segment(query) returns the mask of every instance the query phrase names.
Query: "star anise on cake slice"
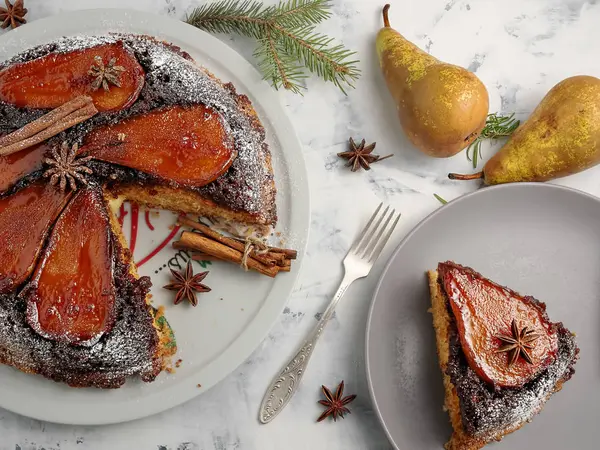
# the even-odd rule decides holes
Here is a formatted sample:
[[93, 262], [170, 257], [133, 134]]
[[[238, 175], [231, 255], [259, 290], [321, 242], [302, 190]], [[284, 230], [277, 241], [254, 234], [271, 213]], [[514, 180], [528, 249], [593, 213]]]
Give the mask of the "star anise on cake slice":
[[88, 73], [95, 78], [91, 86], [92, 90], [95, 91], [102, 87], [107, 93], [110, 89], [110, 84], [121, 87], [121, 84], [119, 80], [121, 74], [126, 71], [125, 67], [116, 64], [116, 58], [111, 58], [106, 66], [101, 56], [95, 56], [94, 59], [96, 65], [92, 65]]
[[350, 167], [352, 172], [356, 171], [361, 167], [366, 170], [370, 170], [370, 164], [394, 156], [390, 154], [384, 157], [381, 157], [372, 153], [376, 146], [376, 142], [367, 146], [364, 138], [358, 145], [352, 138], [349, 138], [349, 142], [350, 150], [336, 154], [340, 157], [348, 160], [347, 166]]
[[64, 192], [68, 184], [74, 192], [77, 188], [77, 181], [84, 185], [89, 184], [84, 174], [92, 174], [94, 171], [85, 165], [93, 158], [90, 157], [77, 158], [78, 145], [74, 144], [69, 150], [68, 142], [63, 142], [61, 146], [60, 153], [54, 147], [51, 152], [52, 158], [46, 158], [44, 162], [50, 167], [43, 174], [44, 177], [50, 177], [50, 184], [55, 186], [58, 182], [61, 192]]
[[528, 364], [533, 364], [533, 361], [528, 351], [529, 350], [533, 349], [532, 343], [539, 338], [539, 335], [528, 329], [528, 327], [524, 327], [520, 329], [518, 323], [513, 319], [511, 326], [511, 335], [496, 335], [495, 337], [502, 341], [504, 344], [497, 351], [496, 353], [509, 352], [509, 368], [517, 361], [520, 355]]
[[16, 0], [12, 5], [9, 0], [5, 0], [5, 8], [0, 8], [0, 21], [2, 21], [0, 27], [4, 29], [10, 26], [14, 29], [21, 25], [26, 23], [25, 15], [27, 14], [28, 10], [24, 8], [24, 4], [23, 0]]
[[177, 291], [174, 304], [178, 304], [185, 299], [193, 306], [197, 306], [198, 302], [196, 293], [202, 293], [212, 291], [209, 287], [201, 283], [205, 279], [209, 272], [208, 271], [196, 274], [194, 274], [191, 259], [187, 264], [185, 271], [180, 272], [170, 269], [174, 280], [170, 283], [162, 288]]
[[343, 397], [344, 385], [344, 380], [338, 386], [334, 394], [328, 388], [323, 385], [322, 390], [323, 394], [326, 398], [326, 400], [320, 400], [319, 403], [327, 408], [316, 421], [320, 422], [331, 416], [335, 422], [338, 417], [344, 418], [344, 414], [349, 414], [350, 410], [345, 406], [356, 398], [356, 395], [352, 395]]

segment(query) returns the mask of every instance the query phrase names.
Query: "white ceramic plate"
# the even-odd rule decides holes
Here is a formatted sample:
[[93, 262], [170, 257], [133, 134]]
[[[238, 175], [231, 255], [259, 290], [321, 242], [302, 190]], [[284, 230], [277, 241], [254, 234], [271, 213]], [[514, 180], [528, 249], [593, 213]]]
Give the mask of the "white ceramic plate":
[[[74, 12], [37, 21], [0, 36], [0, 61], [29, 48], [65, 36], [106, 34], [110, 32], [121, 32], [151, 35], [179, 46], [224, 81], [232, 81], [239, 92], [249, 96], [265, 126], [271, 150], [278, 193], [277, 202], [279, 217], [278, 229], [286, 240], [286, 245], [299, 250], [299, 258], [290, 274], [280, 274], [275, 280], [253, 273], [247, 273], [232, 265], [217, 263], [206, 267], [211, 272], [205, 280], [213, 292], [200, 295], [198, 307], [172, 304], [173, 294], [161, 288], [170, 278], [169, 268], [184, 264], [169, 244], [139, 268], [141, 275], [150, 275], [153, 282], [153, 305], [166, 305], [166, 315], [175, 332], [179, 349], [176, 359], [182, 358], [181, 364], [174, 374], [161, 374], [153, 384], [132, 380], [119, 390], [76, 389], [33, 375], [27, 375], [6, 366], [0, 366], [0, 407], [37, 419], [70, 424], [101, 424], [121, 422], [158, 413], [195, 397], [221, 380], [243, 362], [260, 343], [283, 309], [299, 272], [307, 238], [310, 213], [306, 172], [301, 149], [293, 128], [272, 89], [246, 60], [219, 40], [183, 22], [136, 11], [103, 9]], [[138, 220], [132, 220], [131, 207], [125, 207], [124, 229], [131, 242], [132, 223], [138, 225], [134, 255], [139, 263], [169, 236], [175, 218], [169, 212], [150, 212], [148, 225], [144, 211], [140, 211]]]

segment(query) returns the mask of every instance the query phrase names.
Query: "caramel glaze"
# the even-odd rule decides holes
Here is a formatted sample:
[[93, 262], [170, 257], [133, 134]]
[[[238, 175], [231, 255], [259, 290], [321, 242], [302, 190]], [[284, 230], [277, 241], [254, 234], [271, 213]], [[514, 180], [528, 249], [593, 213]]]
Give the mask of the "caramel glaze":
[[62, 193], [57, 189], [45, 183], [38, 182], [29, 185], [8, 197], [0, 198], [0, 251], [0, 292], [4, 293], [13, 291], [25, 281], [32, 272], [37, 259], [44, 245], [46, 237], [54, 222], [71, 197], [71, 193]]
[[[38, 108], [55, 108], [80, 95], [90, 95], [99, 111], [117, 110], [129, 107], [137, 98], [144, 84], [144, 72], [132, 53], [125, 49], [121, 41], [111, 44], [65, 53], [50, 54], [33, 60], [10, 66], [0, 72], [0, 99], [19, 107]], [[101, 88], [94, 91], [91, 87], [93, 78], [89, 73], [91, 66], [99, 66], [96, 57], [100, 57], [106, 66], [113, 58], [116, 66], [125, 67], [123, 73], [118, 76], [120, 86], [112, 85], [108, 91]]]
[[109, 333], [114, 323], [114, 303], [115, 299], [112, 249], [110, 241], [110, 227], [109, 218], [101, 191], [97, 188], [88, 188], [79, 191], [61, 214], [52, 231], [42, 257], [39, 260], [31, 281], [23, 290], [20, 295], [28, 299], [27, 319], [31, 327], [42, 336], [53, 340], [82, 345], [92, 345], [105, 333]]
[[[216, 114], [222, 115], [232, 128], [238, 157], [227, 172], [208, 185], [191, 189], [219, 204], [231, 209], [256, 214], [266, 223], [276, 222], [275, 193], [268, 146], [264, 143], [265, 133], [246, 96], [237, 94], [232, 84], [223, 85], [209, 74], [192, 64], [190, 56], [174, 47], [140, 35], [139, 36], [67, 38], [60, 41], [31, 49], [0, 65], [0, 70], [10, 65], [35, 59], [56, 51], [63, 52], [122, 40], [146, 72], [146, 81], [138, 100], [127, 110], [116, 112], [104, 112], [48, 141], [48, 147], [60, 145], [64, 140], [81, 145], [89, 132], [103, 126], [109, 126], [156, 109], [172, 106], [186, 107], [201, 104], [215, 107]], [[121, 386], [129, 376], [138, 375], [145, 381], [152, 381], [162, 369], [162, 359], [157, 353], [158, 338], [146, 300], [151, 284], [149, 277], [135, 278], [130, 272], [127, 250], [123, 249], [117, 236], [110, 232], [114, 279], [114, 322], [109, 333], [102, 334], [96, 342], [87, 347], [63, 341], [42, 338], [26, 321], [27, 301], [15, 290], [0, 297], [0, 362], [77, 387], [115, 388]], [[101, 161], [93, 161], [90, 165], [95, 175], [88, 177], [92, 186], [104, 186], [111, 183], [162, 184], [180, 188], [177, 182], [139, 171]], [[43, 115], [48, 110], [22, 109], [0, 102], [0, 135], [10, 133]], [[15, 182], [16, 176], [7, 177], [0, 192], [0, 200], [26, 188], [42, 178], [38, 155], [36, 164], [32, 164], [32, 171]]]
[[48, 148], [45, 144], [41, 144], [7, 156], [0, 156], [0, 192], [4, 192], [13, 186], [24, 176], [30, 173], [41, 169]]
[[[462, 349], [455, 317], [448, 301], [449, 316], [452, 320], [449, 334], [450, 354], [446, 372], [449, 376], [459, 398], [463, 425], [467, 434], [486, 440], [492, 440], [500, 437], [507, 432], [513, 431], [531, 419], [539, 412], [547, 399], [567, 381], [571, 378], [575, 371], [574, 366], [578, 358], [579, 352], [574, 335], [560, 323], [551, 323], [558, 337], [558, 352], [554, 361], [531, 381], [518, 388], [503, 388], [495, 387], [481, 379], [470, 366]], [[531, 302], [545, 312], [545, 305], [532, 297], [528, 297]], [[440, 291], [445, 293], [442, 280], [438, 279]], [[515, 295], [519, 294], [505, 288]]]
[[[528, 297], [523, 297], [493, 282], [470, 269], [451, 262], [438, 264], [438, 272], [444, 283], [444, 289], [457, 324], [463, 350], [471, 366], [481, 378], [491, 384], [503, 387], [519, 387], [536, 376], [555, 359], [558, 349], [556, 332], [552, 323], [547, 318], [544, 305], [533, 301]], [[531, 364], [520, 357], [511, 365], [508, 352], [497, 352], [503, 344], [497, 336], [510, 335], [511, 326], [513, 319], [521, 330], [527, 326], [537, 337], [528, 351], [531, 359]]]
[[[133, 53], [146, 74], [145, 83], [137, 101], [128, 109], [116, 112], [104, 112], [48, 141], [49, 146], [59, 145], [63, 141], [76, 142], [81, 146], [88, 133], [99, 127], [118, 124], [131, 117], [137, 116], [159, 108], [205, 104], [215, 115], [230, 116], [236, 120], [224, 120], [232, 130], [238, 155], [227, 172], [206, 186], [198, 187], [188, 187], [218, 204], [236, 211], [246, 212], [260, 219], [261, 223], [273, 224], [277, 221], [273, 175], [270, 166], [270, 152], [265, 140], [265, 131], [259, 120], [251, 112], [251, 103], [246, 96], [238, 94], [231, 83], [220, 85], [218, 81], [198, 67], [189, 66], [192, 58], [177, 47], [142, 36], [121, 36], [117, 37], [98, 38], [96, 45], [107, 42], [120, 41]], [[182, 186], [173, 180], [135, 170], [129, 170], [100, 163], [96, 165], [95, 177], [99, 183], [112, 183], [149, 185], [160, 184], [178, 188]], [[48, 110], [22, 109], [0, 101], [0, 135], [10, 133], [43, 115]], [[28, 50], [4, 64], [12, 64], [42, 57], [61, 48], [59, 44], [49, 44]], [[243, 145], [239, 136], [251, 136]], [[157, 64], [157, 57], [166, 60], [166, 64]], [[27, 183], [30, 176], [26, 176], [21, 183]], [[77, 47], [78, 43], [74, 42], [72, 46]], [[178, 78], [179, 73], [185, 74]]]
[[0, 329], [0, 363], [12, 365], [26, 372], [37, 373], [56, 381], [64, 382], [75, 387], [117, 388], [124, 384], [127, 378], [133, 375], [139, 375], [145, 381], [153, 381], [162, 369], [162, 362], [157, 356], [158, 337], [153, 326], [153, 320], [146, 302], [146, 295], [150, 292], [151, 282], [149, 277], [136, 278], [129, 272], [129, 264], [118, 256], [126, 254], [118, 239], [111, 233], [110, 239], [113, 250], [113, 265], [115, 289], [114, 312], [114, 322], [111, 332], [103, 335], [91, 347], [87, 347], [41, 338], [29, 325], [26, 318], [27, 304], [25, 299], [12, 293], [0, 295], [0, 321], [3, 325]]
[[191, 107], [172, 107], [155, 110], [111, 126], [101, 127], [91, 131], [85, 138], [79, 153], [91, 156], [95, 159], [119, 165], [124, 165], [155, 176], [161, 176], [186, 187], [202, 187], [217, 179], [227, 171], [237, 155], [230, 131], [220, 115], [203, 104]]

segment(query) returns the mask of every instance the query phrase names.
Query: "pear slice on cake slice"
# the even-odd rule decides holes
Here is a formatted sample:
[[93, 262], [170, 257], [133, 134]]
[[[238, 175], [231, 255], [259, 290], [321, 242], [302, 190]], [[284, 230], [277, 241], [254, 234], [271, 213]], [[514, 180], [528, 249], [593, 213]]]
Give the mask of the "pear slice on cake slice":
[[54, 187], [42, 182], [37, 182], [26, 187], [9, 196], [0, 199], [0, 255], [0, 293], [12, 292], [18, 288], [29, 276], [33, 271], [36, 261], [51, 227], [71, 196], [71, 193], [62, 193]]
[[544, 403], [572, 377], [579, 351], [572, 333], [560, 323], [551, 322], [547, 314], [545, 304], [529, 296], [523, 296], [486, 278], [472, 269], [450, 262], [439, 263], [437, 270], [428, 272], [438, 356], [445, 388], [445, 408], [449, 413], [454, 432], [445, 447], [449, 450], [476, 450], [520, 428], [542, 410]]
[[179, 106], [164, 108], [127, 119], [117, 124], [103, 127], [94, 130], [87, 135], [80, 152], [102, 161], [132, 168], [186, 187], [201, 187], [215, 180], [227, 171], [237, 156], [231, 131], [229, 127], [218, 112], [204, 105], [197, 105], [187, 107]]
[[115, 318], [114, 304], [116, 296], [113, 269], [114, 259], [109, 217], [101, 191], [95, 188], [79, 191], [62, 213], [55, 225], [43, 254], [38, 263], [31, 282], [26, 286], [21, 295], [27, 302], [27, 322], [40, 335], [51, 340], [72, 344], [92, 344], [111, 329]]
[[27, 62], [14, 64], [0, 72], [0, 101], [22, 108], [54, 109], [82, 94], [91, 96], [97, 109], [101, 111], [115, 111], [127, 108], [137, 100], [145, 81], [144, 71], [133, 54], [120, 42], [102, 45], [63, 53], [53, 53]]

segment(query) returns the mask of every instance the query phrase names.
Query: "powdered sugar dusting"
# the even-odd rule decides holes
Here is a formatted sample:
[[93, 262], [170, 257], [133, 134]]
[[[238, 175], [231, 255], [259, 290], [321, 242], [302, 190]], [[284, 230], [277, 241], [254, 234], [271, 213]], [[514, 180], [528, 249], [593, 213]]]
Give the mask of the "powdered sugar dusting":
[[[274, 223], [276, 219], [274, 183], [270, 163], [270, 153], [265, 140], [265, 132], [258, 119], [254, 119], [251, 106], [247, 97], [237, 94], [233, 85], [222, 83], [196, 64], [189, 56], [175, 47], [143, 36], [113, 34], [108, 36], [79, 36], [63, 38], [55, 42], [28, 50], [0, 65], [0, 69], [9, 65], [27, 61], [55, 52], [68, 52], [120, 41], [133, 52], [146, 72], [146, 82], [138, 100], [130, 109], [114, 114], [101, 114], [66, 133], [67, 138], [79, 141], [94, 127], [120, 121], [127, 117], [164, 106], [202, 104], [209, 106], [219, 113], [231, 130], [238, 155], [228, 172], [212, 183], [197, 190], [219, 204], [237, 211], [247, 212], [266, 224]], [[0, 130], [11, 131], [6, 127], [17, 128], [32, 120], [37, 112], [25, 111], [0, 103]]]
[[[15, 366], [22, 370], [37, 373], [57, 381], [62, 381], [74, 386], [92, 386], [106, 388], [115, 388], [121, 386], [129, 376], [139, 375], [148, 380], [152, 380], [159, 372], [158, 362], [155, 358], [157, 339], [145, 301], [146, 295], [150, 287], [150, 280], [146, 277], [136, 280], [129, 275], [127, 266], [123, 264], [115, 256], [115, 277], [117, 297], [115, 302], [116, 322], [110, 333], [101, 337], [98, 342], [91, 346], [76, 346], [41, 338], [26, 322], [26, 306], [24, 301], [13, 294], [0, 296], [0, 321], [3, 325], [0, 329], [0, 362]], [[114, 241], [115, 248], [119, 248], [119, 243]]]
[[543, 405], [555, 390], [557, 383], [567, 381], [573, 373], [573, 365], [577, 357], [578, 349], [573, 335], [560, 324], [556, 324], [559, 342], [559, 352], [555, 361], [544, 371], [534, 379], [521, 388], [504, 388], [495, 390], [480, 379], [470, 367], [463, 356], [455, 326], [450, 339], [451, 354], [448, 365], [448, 373], [457, 391], [460, 401], [464, 427], [470, 435], [490, 440], [500, 436], [508, 430], [512, 430], [529, 421], [540, 411]]

